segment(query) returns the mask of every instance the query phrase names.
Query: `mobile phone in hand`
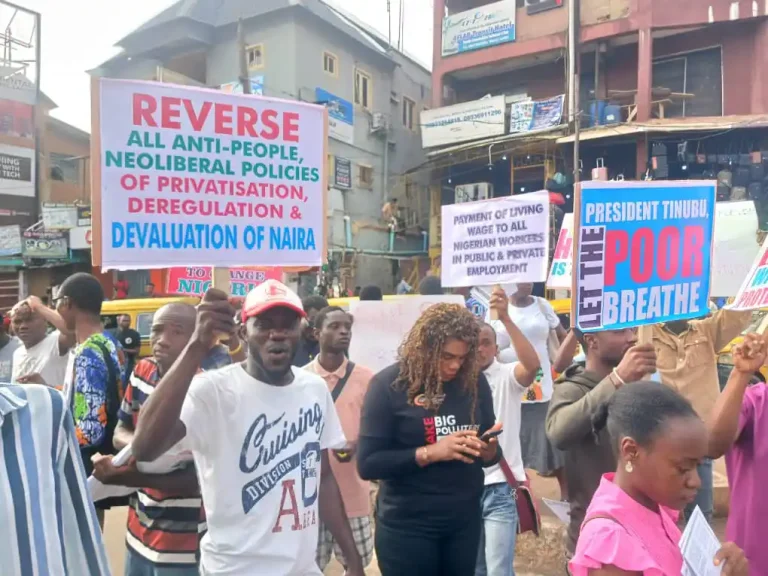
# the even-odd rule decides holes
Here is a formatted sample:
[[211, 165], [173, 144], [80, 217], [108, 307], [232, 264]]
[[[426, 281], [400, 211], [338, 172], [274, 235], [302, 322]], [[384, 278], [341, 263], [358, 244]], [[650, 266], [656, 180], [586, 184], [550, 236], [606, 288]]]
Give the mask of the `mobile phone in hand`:
[[491, 439], [499, 436], [503, 431], [503, 429], [498, 429], [500, 430], [494, 430], [485, 432], [481, 437], [480, 439], [485, 442], [486, 442]]

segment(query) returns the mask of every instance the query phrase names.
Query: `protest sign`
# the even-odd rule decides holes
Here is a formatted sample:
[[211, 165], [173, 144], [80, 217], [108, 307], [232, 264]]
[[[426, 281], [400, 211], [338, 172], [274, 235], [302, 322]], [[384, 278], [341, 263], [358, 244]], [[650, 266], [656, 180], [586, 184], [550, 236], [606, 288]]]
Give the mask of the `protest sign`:
[[488, 200], [442, 206], [442, 285], [448, 287], [477, 286], [526, 282], [538, 282], [546, 280], [549, 242], [549, 197], [546, 191]]
[[[213, 278], [211, 267], [173, 267], [168, 270], [166, 293], [183, 296], [202, 296], [211, 286]], [[227, 291], [233, 298], [245, 298], [248, 292], [268, 279], [282, 280], [282, 269], [278, 267], [260, 269], [240, 267], [231, 267], [229, 271], [229, 287]]]
[[749, 272], [744, 279], [742, 284], [733, 302], [724, 308], [741, 311], [761, 309], [768, 306], [768, 238], [766, 238]]
[[573, 213], [567, 213], [564, 217], [554, 254], [548, 278], [546, 284], [547, 288], [554, 289], [565, 289], [570, 290], [572, 285], [572, 278], [571, 274], [572, 270], [573, 244]]
[[759, 246], [755, 239], [755, 232], [759, 226], [754, 202], [749, 200], [738, 202], [717, 202], [716, 209], [713, 260], [712, 285], [710, 292], [710, 297], [731, 297], [736, 295], [744, 279], [748, 274], [759, 251]]
[[[748, 274], [757, 255], [759, 247], [754, 241], [754, 231], [758, 225], [754, 202], [749, 201], [741, 202], [716, 202], [713, 261], [711, 297], [719, 296], [728, 297], [735, 296], [743, 280]], [[572, 214], [566, 214], [564, 219], [546, 286], [551, 289], [571, 289], [572, 283], [571, 270], [572, 256], [573, 218]]]
[[[389, 366], [397, 361], [397, 350], [404, 338], [412, 328], [423, 311], [434, 304], [443, 302], [466, 306], [462, 295], [438, 295], [436, 296], [407, 296], [390, 300], [378, 301], [351, 301], [349, 309], [354, 318], [353, 333], [349, 353], [350, 359], [377, 372]], [[370, 345], [375, 341], [375, 346]]]
[[93, 166], [93, 261], [104, 268], [153, 268], [194, 265], [225, 267], [238, 266], [318, 266], [325, 258], [327, 108], [295, 101], [226, 93], [195, 87], [101, 78], [94, 81], [93, 138], [92, 157], [100, 159]]
[[705, 181], [657, 182], [584, 182], [577, 193], [575, 214], [576, 264], [573, 280], [573, 307], [574, 325], [584, 331], [613, 330], [660, 322], [698, 317], [707, 313], [710, 283], [715, 206], [715, 182]]

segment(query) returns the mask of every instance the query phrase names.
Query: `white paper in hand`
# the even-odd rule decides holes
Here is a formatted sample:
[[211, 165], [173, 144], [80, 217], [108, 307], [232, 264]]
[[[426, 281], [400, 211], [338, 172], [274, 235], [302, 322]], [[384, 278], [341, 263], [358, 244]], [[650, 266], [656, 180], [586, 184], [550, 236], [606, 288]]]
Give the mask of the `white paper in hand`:
[[683, 576], [719, 576], [722, 571], [722, 565], [715, 567], [714, 562], [715, 556], [721, 547], [721, 544], [706, 520], [698, 505], [687, 523], [679, 544], [685, 563], [683, 571]]
[[560, 521], [567, 525], [570, 523], [570, 503], [561, 501], [551, 500], [546, 498], [542, 498], [542, 501]]

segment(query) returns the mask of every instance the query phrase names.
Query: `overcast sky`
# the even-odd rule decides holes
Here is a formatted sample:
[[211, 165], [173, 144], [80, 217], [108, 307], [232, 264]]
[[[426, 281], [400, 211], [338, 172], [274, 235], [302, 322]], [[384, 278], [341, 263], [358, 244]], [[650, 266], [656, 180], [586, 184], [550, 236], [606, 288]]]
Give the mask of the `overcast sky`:
[[[14, 0], [18, 4], [42, 14], [42, 89], [58, 106], [54, 116], [90, 132], [90, 113], [89, 78], [85, 71], [96, 66], [116, 53], [115, 43], [154, 15], [173, 4], [175, 0]], [[404, 33], [405, 49], [423, 63], [431, 67], [432, 55], [432, 0], [407, 0]], [[387, 36], [387, 0], [330, 0], [334, 3]], [[391, 0], [393, 42], [397, 41], [397, 18], [400, 0]], [[4, 11], [5, 20], [0, 16], [0, 26], [5, 26], [9, 14]]]

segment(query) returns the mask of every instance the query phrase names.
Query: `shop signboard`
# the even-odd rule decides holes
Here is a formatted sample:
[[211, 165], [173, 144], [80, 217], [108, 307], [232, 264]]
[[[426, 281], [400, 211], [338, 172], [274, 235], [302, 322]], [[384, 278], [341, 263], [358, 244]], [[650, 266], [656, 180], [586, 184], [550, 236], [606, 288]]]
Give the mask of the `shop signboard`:
[[46, 230], [68, 230], [78, 226], [78, 207], [70, 204], [66, 204], [44, 203], [42, 207], [42, 216], [43, 224]]
[[[180, 266], [320, 266], [326, 258], [326, 189], [329, 176], [326, 138], [327, 108], [315, 104], [290, 100], [231, 94], [203, 88], [129, 80], [98, 78], [93, 81], [94, 134], [91, 157], [100, 159], [100, 170], [94, 170], [93, 263], [106, 269], [141, 269]], [[189, 194], [172, 193], [181, 184]]]
[[351, 161], [348, 159], [336, 156], [334, 160], [334, 186], [337, 188], [346, 189], [350, 189], [352, 185], [352, 176]]
[[81, 226], [69, 230], [69, 245], [71, 250], [90, 250], [92, 243], [92, 230], [91, 226]]
[[501, 95], [455, 105], [422, 111], [420, 117], [423, 147], [428, 148], [458, 143], [483, 138], [504, 135], [506, 126], [505, 109], [505, 96]]
[[516, 0], [503, 0], [462, 12], [445, 16], [443, 20], [442, 37], [442, 53], [443, 57], [486, 48], [497, 45], [515, 41]]
[[15, 196], [34, 197], [35, 193], [34, 179], [35, 161], [35, 150], [31, 148], [26, 148], [4, 144], [0, 144], [0, 194]]
[[535, 101], [533, 110], [532, 121], [530, 131], [542, 130], [554, 127], [560, 125], [562, 118], [564, 99], [564, 95], [560, 95], [548, 99]]
[[77, 206], [77, 226], [83, 227], [84, 226], [91, 226], [91, 206]]
[[574, 221], [575, 256], [572, 293], [573, 325], [585, 332], [626, 329], [638, 326], [700, 317], [707, 314], [711, 281], [715, 210], [716, 181], [592, 182], [581, 183], [576, 195]]
[[20, 226], [16, 225], [9, 225], [7, 226], [0, 226], [0, 256], [10, 256], [17, 255], [22, 253], [22, 239]]
[[[168, 270], [167, 279], [167, 293], [182, 296], [201, 296], [211, 287], [212, 279], [212, 267], [173, 267]], [[282, 269], [278, 267], [263, 268], [233, 267], [229, 269], [230, 279], [230, 287], [229, 294], [236, 298], [244, 298], [254, 288], [269, 279], [282, 280]]]
[[67, 233], [60, 231], [26, 231], [23, 235], [23, 247], [22, 254], [24, 258], [51, 259], [64, 259], [68, 258], [68, 252]]
[[329, 137], [350, 144], [354, 144], [354, 106], [351, 102], [338, 97], [320, 88], [316, 88], [315, 93], [315, 97], [316, 103], [326, 106], [328, 109], [328, 117]]
[[[251, 95], [263, 95], [264, 85], [264, 78], [263, 74], [258, 76], [253, 76], [250, 78], [251, 84]], [[220, 89], [225, 93], [234, 94], [244, 94], [242, 83], [238, 80], [221, 85]]]

